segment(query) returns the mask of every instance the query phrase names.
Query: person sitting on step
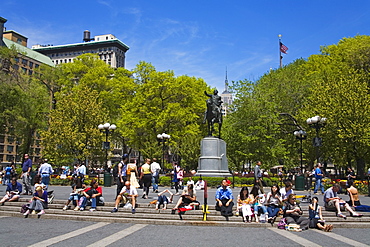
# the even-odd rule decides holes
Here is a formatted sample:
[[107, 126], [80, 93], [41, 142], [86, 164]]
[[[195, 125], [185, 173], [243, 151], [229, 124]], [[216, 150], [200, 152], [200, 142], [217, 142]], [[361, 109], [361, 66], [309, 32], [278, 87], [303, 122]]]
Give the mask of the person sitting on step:
[[102, 196], [102, 188], [99, 186], [98, 181], [94, 180], [92, 180], [90, 186], [91, 184], [91, 187], [86, 189], [82, 192], [82, 201], [80, 207], [80, 211], [83, 211], [85, 208], [89, 200], [90, 203], [91, 201], [91, 207], [89, 211], [92, 212], [96, 210], [96, 206], [99, 205], [104, 205], [104, 199]]
[[[169, 190], [167, 189], [159, 193], [158, 194], [158, 198], [156, 204], [156, 208], [154, 209], [158, 210], [163, 203], [163, 210], [166, 210], [167, 208], [167, 204], [173, 202], [173, 198], [174, 194]], [[170, 196], [168, 198], [165, 194], [165, 193], [169, 193]]]
[[183, 191], [177, 203], [173, 209], [174, 210], [178, 210], [180, 206], [193, 206], [191, 207], [199, 206], [199, 202], [196, 199], [196, 192], [193, 184], [189, 184]]
[[118, 209], [119, 205], [121, 202], [122, 201], [125, 206], [127, 202], [130, 202], [132, 206], [132, 214], [135, 214], [136, 212], [135, 208], [136, 206], [136, 202], [138, 195], [137, 189], [133, 186], [132, 187], [129, 181], [126, 181], [124, 186], [119, 194], [116, 199], [114, 209], [110, 212], [113, 213], [118, 212]]
[[220, 187], [217, 189], [215, 197], [216, 201], [216, 211], [221, 211], [221, 215], [226, 217], [226, 220], [228, 220], [228, 217], [233, 215], [232, 210], [234, 204], [233, 200], [234, 198], [232, 192], [233, 191], [229, 188], [228, 183], [226, 179], [223, 179]]
[[19, 198], [22, 191], [22, 186], [17, 180], [14, 176], [11, 180], [11, 182], [7, 184], [6, 192], [5, 196], [1, 199], [0, 204], [1, 205], [5, 205], [3, 204], [7, 201], [11, 202], [14, 201], [18, 201]]
[[30, 203], [30, 206], [28, 206], [28, 210], [24, 213], [25, 218], [27, 218], [30, 213], [38, 211], [39, 212], [38, 214], [39, 216], [46, 213], [45, 212], [44, 210], [48, 207], [48, 194], [46, 190], [44, 190], [42, 186], [38, 186], [36, 189], [36, 192], [34, 193]]
[[340, 185], [336, 183], [335, 184], [324, 192], [324, 197], [325, 209], [331, 211], [335, 210], [338, 217], [340, 217], [346, 219], [346, 215], [344, 215], [341, 211], [341, 207], [343, 207], [349, 211], [351, 216], [354, 217], [360, 217], [364, 216], [355, 212], [354, 211], [345, 201], [338, 197], [337, 193], [340, 189]]

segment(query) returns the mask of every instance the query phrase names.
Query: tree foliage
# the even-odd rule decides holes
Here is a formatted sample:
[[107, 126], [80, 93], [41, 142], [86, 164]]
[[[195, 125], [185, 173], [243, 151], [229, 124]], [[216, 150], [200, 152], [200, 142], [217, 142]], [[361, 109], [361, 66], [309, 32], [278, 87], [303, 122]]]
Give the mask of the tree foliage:
[[161, 157], [161, 147], [159, 147], [156, 136], [162, 133], [170, 134], [171, 138], [168, 143], [169, 151], [176, 157], [180, 156], [185, 165], [195, 168], [198, 160], [200, 140], [203, 136], [205, 130], [202, 124], [205, 107], [205, 97], [203, 92], [210, 89], [203, 80], [187, 76], [180, 76], [176, 77], [172, 71], [158, 72], [150, 63], [140, 62], [134, 71], [135, 79], [135, 86], [134, 93], [130, 99], [123, 104], [122, 109], [122, 117], [118, 124], [118, 129], [128, 140], [129, 145], [138, 150], [142, 151], [145, 157]]
[[104, 154], [102, 151], [102, 137], [97, 127], [98, 123], [104, 122], [107, 117], [107, 112], [100, 99], [97, 92], [85, 86], [81, 86], [72, 89], [68, 94], [62, 93], [58, 93], [56, 96], [58, 103], [56, 109], [52, 110], [49, 119], [49, 128], [42, 133], [44, 149], [44, 155], [56, 161], [61, 165], [72, 163], [76, 159], [82, 160], [89, 159], [99, 159], [104, 162]]

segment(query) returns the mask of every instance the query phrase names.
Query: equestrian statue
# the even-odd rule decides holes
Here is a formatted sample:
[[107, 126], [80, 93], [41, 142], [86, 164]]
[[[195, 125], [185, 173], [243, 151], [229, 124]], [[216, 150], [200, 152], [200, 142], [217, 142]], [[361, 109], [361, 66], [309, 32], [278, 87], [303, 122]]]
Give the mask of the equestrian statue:
[[221, 99], [221, 96], [218, 95], [218, 91], [216, 90], [215, 89], [213, 95], [208, 94], [206, 91], [204, 92], [207, 97], [209, 97], [206, 102], [207, 104], [207, 110], [205, 113], [203, 124], [206, 120], [207, 121], [208, 129], [208, 136], [212, 136], [213, 132], [215, 132], [214, 124], [217, 123], [218, 125], [218, 138], [222, 139], [221, 138], [222, 117], [221, 108], [221, 104], [223, 103]]

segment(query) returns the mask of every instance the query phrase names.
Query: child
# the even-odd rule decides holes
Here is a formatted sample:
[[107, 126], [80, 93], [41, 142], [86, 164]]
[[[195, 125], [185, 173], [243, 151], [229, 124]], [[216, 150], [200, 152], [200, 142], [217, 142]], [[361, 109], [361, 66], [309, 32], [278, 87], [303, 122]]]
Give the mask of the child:
[[322, 217], [321, 205], [320, 207], [318, 204], [318, 199], [317, 197], [313, 197], [312, 200], [312, 204], [309, 205], [309, 208], [310, 228], [316, 228], [329, 232], [333, 230], [333, 225], [329, 224], [325, 224], [325, 222]]

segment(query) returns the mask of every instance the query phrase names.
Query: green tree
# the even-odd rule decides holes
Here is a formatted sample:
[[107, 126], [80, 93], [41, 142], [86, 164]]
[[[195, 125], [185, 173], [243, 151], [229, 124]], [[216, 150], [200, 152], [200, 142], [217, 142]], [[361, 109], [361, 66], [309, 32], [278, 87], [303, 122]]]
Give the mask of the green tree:
[[18, 70], [16, 60], [21, 59], [28, 54], [23, 54], [12, 47], [9, 49], [3, 46], [0, 50], [0, 57], [2, 70], [0, 72], [0, 77], [2, 82], [0, 85], [0, 96], [2, 100], [0, 103], [0, 122], [3, 134], [6, 129], [8, 134], [16, 137], [18, 141], [22, 141], [19, 153], [29, 153], [30, 147], [35, 140], [37, 131], [45, 127], [48, 113], [48, 104], [47, 91], [34, 76], [28, 75]]
[[227, 117], [225, 123], [225, 136], [228, 146], [228, 156], [232, 166], [241, 171], [243, 164], [258, 160], [262, 160], [264, 163], [263, 168], [268, 168], [276, 165], [279, 161], [284, 163], [287, 167], [299, 166], [299, 154], [296, 150], [300, 147], [293, 134], [295, 128], [287, 128], [288, 125], [282, 129], [278, 124], [282, 121], [280, 114], [286, 112], [292, 115], [296, 114], [304, 102], [309, 86], [303, 79], [305, 69], [301, 66], [306, 62], [300, 58], [293, 63], [274, 71], [270, 71], [254, 83], [247, 81], [241, 81], [234, 83], [233, 88], [236, 98], [233, 104], [233, 110]]
[[122, 119], [118, 123], [118, 129], [128, 140], [129, 145], [134, 148], [141, 151], [146, 157], [161, 157], [162, 150], [158, 145], [156, 135], [164, 132], [171, 135], [168, 145], [172, 154], [180, 156], [184, 165], [190, 168], [196, 168], [199, 155], [199, 147], [201, 138], [204, 136], [205, 130], [204, 125], [202, 125], [203, 116], [205, 109], [205, 100], [204, 91], [210, 89], [203, 80], [187, 76], [180, 76], [176, 77], [172, 71], [158, 72], [150, 63], [140, 62], [134, 71], [136, 85], [134, 91], [133, 97], [122, 106]]
[[45, 155], [55, 160], [58, 165], [63, 165], [71, 163], [76, 159], [82, 160], [89, 159], [99, 159], [104, 162], [104, 154], [102, 150], [102, 137], [97, 127], [101, 123], [107, 119], [107, 111], [104, 106], [102, 100], [100, 100], [97, 92], [85, 86], [73, 88], [69, 93], [56, 93], [57, 105], [56, 109], [51, 111], [49, 122], [49, 128], [42, 133], [43, 139], [44, 151]]
[[369, 151], [370, 140], [369, 136], [370, 118], [369, 75], [369, 62], [370, 40], [370, 36], [357, 36], [353, 38], [344, 38], [336, 45], [322, 47], [321, 54], [310, 56], [307, 63], [307, 79], [313, 83], [307, 102], [300, 115], [312, 116], [317, 115], [328, 118], [328, 123], [321, 133], [324, 140], [324, 144], [322, 148], [323, 158], [333, 160], [338, 164], [347, 165], [351, 165], [352, 161], [356, 162], [358, 175], [363, 178], [365, 165], [365, 161], [369, 159]]

